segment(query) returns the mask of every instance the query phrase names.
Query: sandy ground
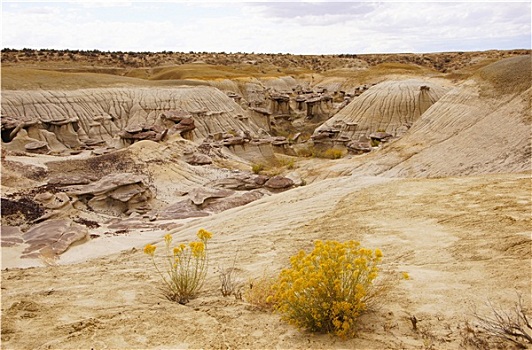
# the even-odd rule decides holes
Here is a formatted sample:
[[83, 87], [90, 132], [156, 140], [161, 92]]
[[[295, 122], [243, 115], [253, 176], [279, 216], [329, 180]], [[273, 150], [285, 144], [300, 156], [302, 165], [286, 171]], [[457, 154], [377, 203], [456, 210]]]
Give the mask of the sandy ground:
[[[158, 289], [160, 282], [148, 258], [141, 250], [146, 238], [134, 247], [99, 243], [95, 240], [67, 251], [57, 266], [3, 269], [2, 274], [2, 349], [99, 348], [189, 349], [206, 348], [228, 349], [237, 348], [272, 349], [302, 348], [415, 349], [456, 349], [464, 347], [462, 335], [465, 321], [472, 320], [471, 309], [474, 304], [481, 308], [488, 299], [503, 307], [510, 307], [516, 299], [516, 291], [523, 294], [526, 305], [530, 309], [531, 251], [531, 182], [529, 173], [435, 179], [393, 179], [374, 177], [344, 177], [323, 180], [248, 204], [210, 217], [192, 220], [172, 232], [176, 241], [189, 241], [201, 226], [213, 232], [209, 274], [203, 293], [187, 305], [179, 305], [163, 298]], [[381, 275], [395, 278], [395, 282], [378, 307], [360, 318], [357, 338], [347, 340], [300, 331], [282, 321], [278, 315], [254, 310], [246, 301], [221, 296], [217, 267], [230, 266], [236, 254], [241, 278], [246, 281], [287, 267], [289, 257], [301, 249], [310, 250], [315, 239], [360, 240], [363, 246], [382, 249], [384, 256]], [[417, 332], [412, 328], [411, 315], [419, 319]], [[410, 275], [409, 281], [396, 278], [403, 270]], [[160, 243], [161, 237], [148, 239]], [[5, 255], [9, 248], [2, 248]]]

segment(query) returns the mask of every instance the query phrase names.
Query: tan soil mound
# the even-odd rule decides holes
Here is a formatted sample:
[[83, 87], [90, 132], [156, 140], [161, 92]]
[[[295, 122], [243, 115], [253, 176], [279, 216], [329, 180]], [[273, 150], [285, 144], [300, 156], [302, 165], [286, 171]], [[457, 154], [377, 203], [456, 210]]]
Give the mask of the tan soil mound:
[[[416, 177], [427, 177], [527, 171], [531, 169], [531, 135], [530, 100], [531, 92], [529, 75], [530, 69], [530, 55], [520, 58], [511, 58], [488, 66], [481, 71], [479, 77], [488, 76], [488, 80], [477, 78], [468, 80], [442, 97], [420, 118], [403, 138], [362, 159], [358, 171], [389, 176]], [[511, 71], [511, 77], [516, 78], [511, 84], [505, 75]]]
[[479, 70], [475, 75], [479, 77], [480, 80], [490, 84], [490, 87], [494, 89], [492, 96], [521, 93], [530, 88], [532, 79], [532, 56], [528, 55], [525, 55], [502, 60], [487, 66]]
[[359, 96], [354, 98], [353, 101], [327, 121], [315, 131], [315, 135], [323, 130], [334, 129], [336, 125], [352, 125], [352, 130], [348, 138], [356, 141], [362, 136], [368, 136], [375, 131], [384, 131], [393, 135], [402, 134], [432, 105], [446, 93], [449, 89], [430, 82], [419, 80], [405, 80], [401, 81], [388, 81], [380, 83], [370, 88]]

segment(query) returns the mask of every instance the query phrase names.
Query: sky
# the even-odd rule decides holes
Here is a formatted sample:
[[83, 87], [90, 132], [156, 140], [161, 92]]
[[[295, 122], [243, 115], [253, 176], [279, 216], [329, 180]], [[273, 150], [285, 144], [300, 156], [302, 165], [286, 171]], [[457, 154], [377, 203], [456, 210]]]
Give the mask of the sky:
[[301, 1], [294, 2], [188, 1], [162, 1], [158, 2], [122, 1], [91, 2], [87, 1], [54, 2], [2, 1], [1, 19], [2, 23], [1, 48], [70, 49], [112, 51], [130, 51], [225, 52], [313, 54], [416, 53], [520, 49], [531, 49], [531, 1], [484, 2], [476, 1], [460, 2], [400, 1], [362, 2]]

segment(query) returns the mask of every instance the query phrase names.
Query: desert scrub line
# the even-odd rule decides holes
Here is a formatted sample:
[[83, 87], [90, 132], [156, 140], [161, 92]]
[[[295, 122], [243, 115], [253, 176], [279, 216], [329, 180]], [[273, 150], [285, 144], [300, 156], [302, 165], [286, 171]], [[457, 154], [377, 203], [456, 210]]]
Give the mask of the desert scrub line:
[[374, 251], [360, 247], [360, 242], [350, 241], [342, 243], [335, 241], [319, 241], [315, 242], [314, 250], [308, 254], [302, 251], [289, 259], [292, 267], [282, 270], [272, 288], [273, 294], [268, 298], [269, 303], [273, 301], [275, 310], [280, 313], [283, 319], [296, 326], [314, 332], [323, 332], [345, 337], [354, 335], [356, 318], [368, 308], [368, 303], [377, 297], [376, 289], [372, 285], [378, 273], [378, 265], [382, 258], [382, 253], [378, 248]]
[[194, 241], [187, 244], [182, 243], [172, 247], [172, 237], [169, 233], [164, 236], [165, 246], [165, 254], [162, 258], [162, 267], [161, 269], [155, 259], [156, 246], [149, 244], [144, 247], [144, 252], [150, 256], [153, 264], [157, 272], [163, 281], [163, 293], [169, 300], [177, 302], [184, 305], [197, 296], [203, 286], [207, 272], [208, 263], [207, 244], [212, 237], [212, 233], [201, 228], [197, 233], [198, 241]]

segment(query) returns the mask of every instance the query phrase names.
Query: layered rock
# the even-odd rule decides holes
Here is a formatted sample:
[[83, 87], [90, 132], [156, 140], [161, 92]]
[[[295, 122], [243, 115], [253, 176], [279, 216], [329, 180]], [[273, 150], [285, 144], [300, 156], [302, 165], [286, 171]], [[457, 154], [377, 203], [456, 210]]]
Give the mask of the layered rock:
[[88, 239], [88, 231], [86, 227], [78, 224], [68, 219], [61, 219], [59, 220], [48, 220], [31, 228], [26, 232], [21, 235], [21, 239], [29, 246], [23, 252], [23, 257], [32, 258], [41, 256], [45, 258], [52, 258], [64, 252], [74, 243]]
[[236, 207], [242, 206], [258, 199], [266, 195], [270, 195], [276, 192], [284, 191], [293, 187], [295, 183], [290, 179], [285, 177], [279, 176], [268, 177], [268, 176], [243, 173], [236, 173], [232, 176], [210, 182], [201, 187], [195, 187], [183, 195], [183, 199], [169, 205], [153, 214], [158, 220], [168, 220], [183, 219], [193, 217], [202, 217]]
[[86, 185], [77, 185], [65, 187], [63, 190], [71, 197], [76, 198], [93, 210], [104, 213], [109, 213], [116, 216], [120, 216], [124, 214], [129, 214], [133, 212], [139, 212], [143, 213], [149, 210], [149, 201], [153, 196], [148, 186], [148, 180], [145, 176], [128, 173], [106, 175], [99, 180]]
[[44, 145], [37, 147], [36, 141], [47, 142], [50, 148], [71, 149], [90, 147], [101, 144], [120, 148], [138, 140], [161, 140], [166, 132], [178, 133], [187, 138], [200, 141], [210, 134], [232, 130], [257, 135], [259, 128], [252, 120], [239, 118], [245, 114], [241, 106], [221, 91], [215, 88], [206, 86], [190, 87], [183, 87], [171, 89], [122, 88], [100, 89], [88, 89], [69, 91], [5, 91], [2, 95], [2, 145], [8, 149], [22, 150], [28, 143], [32, 149], [42, 149]]
[[350, 141], [358, 141], [363, 136], [368, 137], [372, 134], [385, 132], [394, 136], [400, 136], [432, 105], [445, 94], [449, 89], [430, 82], [415, 80], [406, 80], [402, 81], [386, 81], [371, 87], [354, 99], [344, 108], [316, 129], [312, 138], [319, 142], [328, 142], [337, 141], [344, 144]]
[[405, 136], [377, 154], [364, 160], [354, 172], [359, 173], [382, 174], [387, 176], [426, 177], [457, 176], [491, 173], [530, 171], [532, 165], [530, 104], [531, 90], [530, 76], [531, 72], [530, 55], [502, 60], [482, 68], [476, 76], [450, 91], [440, 99], [416, 122]]

